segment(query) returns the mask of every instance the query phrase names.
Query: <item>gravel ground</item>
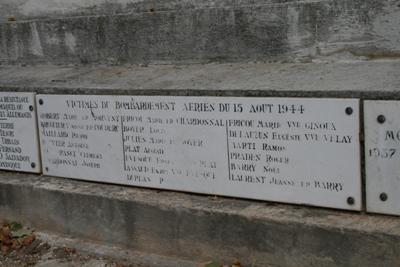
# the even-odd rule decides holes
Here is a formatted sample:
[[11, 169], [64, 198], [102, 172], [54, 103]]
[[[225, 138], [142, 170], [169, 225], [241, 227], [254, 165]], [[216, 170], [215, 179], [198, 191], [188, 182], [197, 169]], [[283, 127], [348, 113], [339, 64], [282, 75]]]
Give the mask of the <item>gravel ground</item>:
[[31, 228], [22, 225], [16, 222], [4, 222], [0, 224], [0, 267], [24, 267], [28, 266], [45, 267], [141, 267], [243, 267], [238, 260], [234, 260], [229, 264], [223, 264], [212, 261], [198, 263], [170, 258], [149, 254], [142, 254], [121, 248], [101, 245], [88, 241], [58, 236], [53, 234], [38, 232]]
[[66, 247], [52, 247], [46, 242], [36, 239], [32, 243], [17, 250], [13, 250], [8, 253], [2, 253], [0, 256], [0, 266], [9, 267], [16, 266], [23, 267], [27, 266], [46, 267], [56, 266], [63, 267], [73, 267], [77, 266], [88, 267], [138, 267], [142, 265], [136, 265], [117, 262], [111, 259], [104, 258], [78, 251], [72, 248]]
[[53, 245], [37, 236], [34, 230], [15, 222], [4, 222], [0, 224], [0, 267], [11, 267], [15, 266], [22, 267], [28, 266], [47, 267], [56, 266], [65, 267], [69, 266], [98, 267], [147, 267], [143, 265], [135, 265], [124, 262], [118, 262], [114, 260], [103, 257], [78, 250], [69, 246], [63, 246]]

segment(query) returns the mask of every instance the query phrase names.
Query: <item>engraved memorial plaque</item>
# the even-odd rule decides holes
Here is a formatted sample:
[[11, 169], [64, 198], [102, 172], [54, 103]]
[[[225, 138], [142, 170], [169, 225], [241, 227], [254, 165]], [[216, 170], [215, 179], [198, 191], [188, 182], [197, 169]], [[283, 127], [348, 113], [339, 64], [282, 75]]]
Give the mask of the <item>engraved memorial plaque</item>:
[[400, 101], [365, 101], [364, 108], [365, 134], [365, 148], [366, 170], [366, 189], [367, 211], [372, 212], [388, 214], [400, 215], [400, 125]]
[[116, 96], [38, 95], [39, 125], [44, 173], [51, 175], [146, 187], [257, 199], [356, 210], [361, 208], [361, 192], [359, 148], [359, 102], [355, 99], [323, 99], [204, 97], [148, 96]]
[[37, 173], [41, 171], [40, 161], [39, 142], [37, 130], [37, 122], [35, 104], [35, 93], [0, 92], [0, 169], [27, 172], [33, 172]]

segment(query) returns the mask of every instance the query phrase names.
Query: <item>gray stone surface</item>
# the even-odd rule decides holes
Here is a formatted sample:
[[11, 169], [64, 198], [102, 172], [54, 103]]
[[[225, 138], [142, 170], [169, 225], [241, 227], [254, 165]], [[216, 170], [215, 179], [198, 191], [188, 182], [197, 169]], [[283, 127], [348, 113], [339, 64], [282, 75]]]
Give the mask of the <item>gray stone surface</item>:
[[277, 64], [254, 63], [248, 64], [243, 63], [221, 64], [168, 65], [156, 65], [142, 66], [136, 65], [114, 66], [64, 66], [44, 65], [23, 67], [19, 66], [0, 66], [0, 91], [33, 91], [38, 93], [95, 94], [184, 95], [271, 96], [346, 97], [358, 97], [374, 99], [400, 99], [400, 60], [383, 60], [369, 61], [341, 59], [332, 59], [328, 61], [314, 60], [320, 63]]
[[249, 201], [134, 188], [23, 174], [0, 172], [0, 214], [8, 218], [31, 223], [37, 228], [127, 247], [147, 253], [154, 253], [184, 259], [199, 261], [211, 259], [228, 262], [237, 257], [246, 266], [398, 266], [400, 262], [400, 218], [301, 207]]
[[400, 34], [398, 30], [400, 23], [400, 7], [397, 0], [368, 0], [364, 1], [344, 0], [267, 0], [216, 1], [170, 0], [166, 1], [132, 0], [107, 1], [99, 0], [71, 1], [7, 0], [0, 3], [0, 62], [7, 63], [29, 62], [34, 63], [52, 62], [57, 63], [108, 63], [112, 64], [158, 62], [191, 62], [273, 60], [294, 61], [317, 56], [327, 56], [345, 51], [351, 54], [371, 58], [400, 57]]
[[[106, 267], [190, 267], [202, 267], [197, 262], [162, 256], [155, 254], [141, 252], [128, 247], [115, 246], [115, 244], [103, 242], [93, 242], [89, 240], [46, 232], [36, 231], [35, 234], [38, 239], [49, 244], [51, 248], [55, 249], [65, 247], [75, 249], [78, 256], [82, 255], [88, 261], [86, 267], [91, 266], [100, 266], [106, 264]], [[54, 263], [50, 252], [50, 257], [45, 257], [48, 255], [43, 255], [42, 260], [43, 264], [47, 264], [51, 266], [59, 266], [59, 263], [63, 261], [68, 261], [68, 259], [59, 259]], [[83, 263], [71, 258], [69, 262], [72, 266], [81, 267]], [[117, 262], [120, 264], [110, 264], [110, 262]], [[89, 255], [89, 257], [84, 256]]]

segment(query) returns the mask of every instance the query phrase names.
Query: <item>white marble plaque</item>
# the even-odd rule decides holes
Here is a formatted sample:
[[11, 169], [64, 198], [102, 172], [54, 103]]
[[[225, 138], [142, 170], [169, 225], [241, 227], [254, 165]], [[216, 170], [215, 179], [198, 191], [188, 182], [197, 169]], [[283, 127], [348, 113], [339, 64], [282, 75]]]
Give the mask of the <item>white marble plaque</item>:
[[0, 92], [0, 169], [27, 172], [33, 172], [37, 173], [41, 171], [38, 133], [37, 129], [37, 125], [35, 97], [35, 93], [33, 93]]
[[400, 101], [365, 101], [364, 108], [365, 134], [366, 183], [366, 193], [367, 211], [371, 212], [389, 214], [400, 215], [400, 120]]
[[354, 210], [359, 210], [361, 206], [361, 197], [359, 147], [359, 104], [357, 99], [321, 99], [205, 97], [143, 96], [90, 96], [68, 95], [38, 95], [39, 129], [41, 139], [44, 174], [146, 187], [249, 198]]

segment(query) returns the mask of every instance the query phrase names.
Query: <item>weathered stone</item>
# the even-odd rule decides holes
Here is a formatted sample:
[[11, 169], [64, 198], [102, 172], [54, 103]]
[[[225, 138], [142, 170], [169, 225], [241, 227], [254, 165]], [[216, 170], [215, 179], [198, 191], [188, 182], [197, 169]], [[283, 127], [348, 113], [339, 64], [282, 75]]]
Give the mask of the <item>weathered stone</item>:
[[351, 54], [369, 58], [398, 57], [400, 52], [399, 34], [398, 32], [400, 8], [396, 1], [380, 0], [357, 1], [349, 0], [323, 1], [289, 1], [279, 0], [267, 2], [261, 1], [244, 1], [234, 4], [229, 1], [217, 4], [212, 1], [198, 1], [199, 3], [188, 1], [125, 1], [114, 5], [85, 1], [79, 4], [65, 3], [52, 9], [34, 0], [10, 3], [2, 14], [4, 22], [9, 14], [16, 13], [12, 20], [0, 24], [0, 63], [38, 63], [43, 62], [84, 64], [91, 63], [103, 63], [112, 64], [154, 62], [152, 63], [188, 62], [274, 60], [292, 61], [322, 55], [330, 55], [346, 51]]
[[149, 65], [145, 67], [136, 65], [114, 66], [63, 66], [45, 65], [21, 67], [17, 66], [0, 66], [0, 90], [5, 91], [31, 91], [43, 94], [81, 94], [124, 95], [181, 95], [204, 96], [228, 96], [321, 97], [360, 97], [364, 99], [400, 99], [400, 60], [380, 61], [361, 61], [357, 60], [349, 61], [338, 60], [335, 64], [326, 62], [305, 64], [266, 64], [262, 63], [256, 64], [235, 63], [229, 64], [162, 65]]
[[250, 201], [207, 197], [203, 196], [101, 184], [24, 174], [0, 172], [0, 215], [4, 217], [29, 223], [40, 229], [129, 247], [139, 251], [198, 261], [213, 259], [222, 262], [229, 262], [236, 257], [246, 266], [398, 266], [400, 262], [400, 226], [398, 218], [351, 213]]

